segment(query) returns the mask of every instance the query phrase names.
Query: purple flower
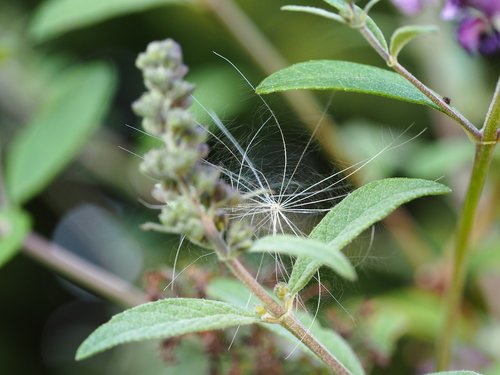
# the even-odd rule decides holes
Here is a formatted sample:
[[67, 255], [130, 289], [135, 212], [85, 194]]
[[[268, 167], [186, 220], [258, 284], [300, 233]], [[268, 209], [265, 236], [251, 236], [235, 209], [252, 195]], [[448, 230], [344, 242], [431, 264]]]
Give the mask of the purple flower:
[[430, 3], [433, 3], [437, 0], [392, 0], [392, 3], [403, 13], [410, 16], [416, 15], [421, 12], [424, 8], [426, 6]]
[[500, 53], [500, 0], [447, 0], [441, 14], [444, 19], [450, 20], [455, 19], [459, 20], [459, 26], [457, 32], [458, 41], [466, 51], [472, 54], [477, 53], [485, 55], [494, 55]]
[[403, 13], [407, 15], [415, 15], [419, 13], [423, 8], [423, 4], [424, 5], [422, 0], [392, 0], [393, 4]]

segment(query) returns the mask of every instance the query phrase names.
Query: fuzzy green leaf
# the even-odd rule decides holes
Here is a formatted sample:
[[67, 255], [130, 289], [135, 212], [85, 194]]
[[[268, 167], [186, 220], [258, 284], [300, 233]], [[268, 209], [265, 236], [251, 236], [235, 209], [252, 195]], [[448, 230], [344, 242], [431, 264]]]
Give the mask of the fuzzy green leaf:
[[173, 4], [191, 3], [193, 1], [187, 0], [46, 0], [36, 9], [29, 30], [30, 35], [37, 41], [43, 41], [63, 34], [69, 31], [81, 28], [122, 15], [143, 11], [156, 7]]
[[253, 312], [218, 301], [187, 298], [171, 298], [144, 304], [125, 311], [116, 315], [108, 322], [96, 329], [79, 347], [76, 354], [76, 359], [81, 360], [121, 344], [153, 339], [164, 339], [189, 333], [226, 328], [234, 326], [244, 325], [261, 322]]
[[381, 30], [372, 18], [366, 15], [365, 22], [366, 26], [372, 33], [386, 51], [388, 50], [388, 47], [386, 39]]
[[439, 110], [437, 106], [400, 75], [386, 70], [371, 66], [344, 61], [318, 60], [295, 64], [272, 74], [261, 82], [256, 89], [257, 94], [266, 94], [283, 91], [301, 89], [324, 90], [336, 90], [371, 94], [428, 106]]
[[390, 45], [390, 53], [392, 57], [396, 58], [404, 46], [416, 37], [420, 35], [435, 32], [439, 29], [433, 25], [409, 25], [398, 28], [393, 34], [391, 38]]
[[312, 259], [319, 264], [328, 266], [339, 275], [349, 280], [356, 280], [356, 275], [355, 270], [349, 261], [335, 244], [331, 245], [324, 242], [309, 238], [305, 238], [288, 235], [273, 235], [258, 239], [252, 246], [249, 251], [252, 252], [272, 252], [300, 257], [306, 256]]
[[0, 267], [10, 260], [18, 251], [21, 248], [23, 241], [29, 230], [31, 225], [30, 218], [27, 214], [20, 210], [16, 209], [10, 209], [8, 210], [0, 211]]
[[333, 7], [338, 11], [341, 12], [345, 11], [348, 5], [346, 1], [344, 0], [323, 0], [324, 2]]
[[[336, 9], [339, 13], [339, 15], [326, 11], [322, 9], [308, 6], [302, 6], [290, 5], [282, 7], [282, 10], [295, 11], [313, 14], [326, 18], [332, 19], [345, 24], [351, 17], [353, 17], [351, 9], [346, 1], [338, 0], [323, 0], [328, 4]], [[368, 12], [355, 5], [355, 11], [358, 17], [362, 17], [368, 29], [373, 33], [374, 37], [378, 40], [385, 50], [388, 50], [387, 43], [383, 34], [379, 27], [367, 13]], [[373, 4], [373, 3], [368, 7], [368, 11]]]
[[[353, 375], [364, 375], [364, 370], [355, 354], [349, 345], [341, 336], [331, 329], [323, 327], [307, 313], [303, 312], [297, 312], [296, 316], [318, 341], [322, 343]], [[207, 287], [207, 294], [210, 296], [244, 308], [257, 304], [258, 302], [241, 283], [233, 279], [221, 279], [212, 280]], [[311, 351], [307, 347], [288, 331], [279, 325], [275, 324], [261, 323], [261, 326], [292, 343], [292, 345], [299, 345], [299, 349], [317, 361], [317, 356]]]
[[72, 69], [60, 75], [59, 79], [53, 84], [48, 92], [48, 97], [38, 114], [16, 136], [7, 154], [6, 177], [7, 191], [10, 199], [18, 204], [24, 202], [42, 190], [77, 154], [100, 124], [109, 107], [115, 89], [115, 72], [106, 64], [94, 63]]
[[[328, 213], [310, 234], [310, 238], [321, 241], [339, 250], [347, 245], [362, 232], [378, 221], [387, 216], [399, 206], [412, 200], [424, 196], [445, 194], [451, 191], [448, 187], [435, 182], [421, 179], [391, 178], [372, 182], [357, 189], [345, 198]], [[304, 287], [318, 270], [320, 264], [316, 259], [300, 257], [295, 264], [289, 282], [290, 293], [296, 293]]]

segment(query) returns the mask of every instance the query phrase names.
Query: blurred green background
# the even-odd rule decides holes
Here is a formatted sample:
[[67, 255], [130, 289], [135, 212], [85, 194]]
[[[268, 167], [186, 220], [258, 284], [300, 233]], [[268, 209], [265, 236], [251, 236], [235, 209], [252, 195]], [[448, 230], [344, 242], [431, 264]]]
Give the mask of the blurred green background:
[[[183, 46], [185, 63], [191, 68], [187, 78], [197, 84], [195, 97], [218, 116], [244, 145], [270, 114], [237, 71], [213, 51], [229, 59], [254, 86], [282, 65], [314, 59], [346, 60], [383, 67], [383, 63], [355, 31], [318, 17], [279, 11], [290, 1], [212, 0], [173, 1], [105, 0], [3, 0], [0, 4], [0, 147], [9, 194], [31, 215], [33, 231], [144, 290], [152, 298], [175, 295], [206, 296], [205, 285], [223, 272], [212, 257], [185, 243], [177, 257], [179, 238], [141, 231], [139, 224], [155, 220], [155, 211], [145, 206], [153, 182], [138, 173], [139, 156], [155, 141], [134, 129], [141, 126], [129, 105], [144, 91], [141, 75], [134, 65], [135, 58], [150, 41], [173, 37]], [[315, 169], [320, 177], [386, 150], [356, 174], [354, 181], [341, 183], [343, 194], [355, 184], [394, 175], [438, 179], [454, 189], [452, 196], [429, 198], [412, 203], [354, 243], [348, 253], [358, 269], [360, 281], [349, 285], [325, 271], [321, 279], [330, 293], [322, 292], [320, 321], [345, 335], [371, 374], [419, 374], [432, 368], [434, 342], [440, 317], [440, 307], [456, 215], [466, 184], [474, 150], [458, 127], [443, 115], [420, 106], [356, 94], [320, 92], [312, 94], [316, 105], [308, 106], [310, 94], [291, 103], [277, 93], [266, 98], [287, 135], [290, 153], [300, 155], [319, 116], [326, 114], [331, 135], [308, 149], [302, 184], [310, 183], [307, 171]], [[123, 308], [69, 282], [22, 251], [0, 269], [0, 374], [238, 374], [242, 373], [291, 374], [323, 373], [320, 366], [298, 352], [283, 360], [294, 348], [258, 329], [241, 329], [228, 352], [235, 331], [191, 336], [183, 339], [126, 346], [77, 364], [72, 358], [78, 345], [95, 327]], [[403, 63], [434, 90], [447, 97], [475, 124], [481, 124], [499, 72], [499, 60], [469, 56], [456, 45], [453, 26], [439, 21], [437, 6], [413, 19], [403, 18], [389, 1], [382, 1], [371, 13], [387, 36], [402, 23], [438, 23], [441, 32], [415, 41], [400, 55]], [[480, 210], [470, 270], [463, 325], [456, 351], [456, 366], [500, 375], [500, 308], [497, 291], [500, 284], [500, 164], [497, 156]], [[272, 177], [282, 157], [282, 147], [273, 128], [260, 134], [252, 152]], [[212, 139], [213, 161], [233, 168], [220, 144]], [[315, 284], [301, 296], [313, 312], [317, 302]], [[185, 269], [172, 288], [165, 290], [175, 262], [177, 271]], [[197, 118], [214, 130], [208, 115], [194, 104]], [[295, 1], [294, 4], [322, 6], [320, 1]]]

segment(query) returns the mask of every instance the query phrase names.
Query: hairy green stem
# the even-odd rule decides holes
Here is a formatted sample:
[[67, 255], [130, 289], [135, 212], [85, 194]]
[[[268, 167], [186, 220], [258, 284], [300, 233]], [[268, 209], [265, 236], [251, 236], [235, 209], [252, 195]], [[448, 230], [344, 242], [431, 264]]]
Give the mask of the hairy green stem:
[[455, 247], [453, 257], [453, 263], [451, 283], [447, 295], [443, 325], [437, 345], [437, 370], [444, 370], [449, 367], [451, 356], [451, 347], [459, 316], [465, 281], [466, 269], [466, 263], [469, 249], [469, 245], [479, 201], [498, 138], [497, 136], [500, 125], [500, 77], [483, 127], [480, 132], [482, 140], [476, 144], [476, 152], [468, 189], [465, 198], [457, 227]]
[[33, 232], [27, 236], [24, 242], [24, 253], [44, 265], [90, 291], [99, 295], [124, 307], [132, 307], [147, 302], [147, 297], [143, 292], [119, 277], [73, 254], [69, 251], [58, 245], [50, 242], [41, 236]]
[[418, 79], [396, 60], [390, 56], [389, 52], [383, 47], [366, 25], [363, 25], [359, 28], [360, 32], [367, 41], [392, 69], [408, 80], [412, 84], [435, 104], [446, 114], [457, 122], [472, 139], [476, 142], [481, 141], [481, 132], [467, 119], [458, 111], [445, 102], [443, 98], [435, 93]]
[[267, 310], [275, 317], [280, 318], [280, 324], [304, 344], [331, 368], [337, 375], [349, 375], [352, 373], [328, 351], [321, 343], [317, 341], [303, 325], [297, 319], [292, 312], [288, 312], [271, 297], [266, 291], [237, 259], [233, 259], [226, 262], [226, 265], [236, 277], [250, 289], [252, 293], [264, 303]]
[[337, 375], [351, 375], [351, 372], [340, 362], [319, 342], [313, 337], [310, 333], [297, 319], [292, 312], [288, 311], [270, 296], [267, 292], [241, 263], [237, 258], [226, 258], [230, 253], [226, 244], [220, 236], [213, 223], [209, 218], [200, 211], [201, 217], [206, 233], [215, 249], [216, 252], [236, 278], [242, 282], [260, 301], [264, 303], [266, 310], [275, 317], [279, 319], [280, 324], [289, 331], [302, 342], [334, 371]]

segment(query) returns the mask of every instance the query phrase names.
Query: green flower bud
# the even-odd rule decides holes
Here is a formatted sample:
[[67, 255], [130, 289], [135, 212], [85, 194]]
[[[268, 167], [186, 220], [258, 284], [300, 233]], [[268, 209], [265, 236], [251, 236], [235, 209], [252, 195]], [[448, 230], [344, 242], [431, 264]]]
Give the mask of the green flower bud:
[[274, 294], [282, 301], [284, 301], [289, 295], [289, 290], [287, 284], [282, 282], [280, 282], [274, 286]]
[[232, 253], [237, 253], [242, 252], [247, 250], [251, 247], [253, 242], [252, 238], [254, 233], [254, 228], [242, 222], [238, 221], [233, 221], [230, 225], [226, 235], [226, 241]]
[[184, 109], [178, 108], [173, 108], [167, 112], [166, 117], [166, 122], [168, 126], [174, 133], [189, 131], [196, 127], [196, 125], [192, 114]]
[[165, 67], [173, 67], [182, 64], [182, 51], [179, 45], [171, 39], [167, 39], [163, 41], [155, 41], [150, 43], [145, 51], [139, 55], [136, 61], [136, 65], [139, 69], [144, 70], [150, 67], [162, 66]]
[[166, 113], [170, 110], [171, 106], [171, 100], [165, 97], [164, 97], [162, 93], [156, 90], [152, 90], [143, 94], [141, 97], [132, 104], [132, 108], [137, 115], [143, 117], [159, 118], [160, 115]]

